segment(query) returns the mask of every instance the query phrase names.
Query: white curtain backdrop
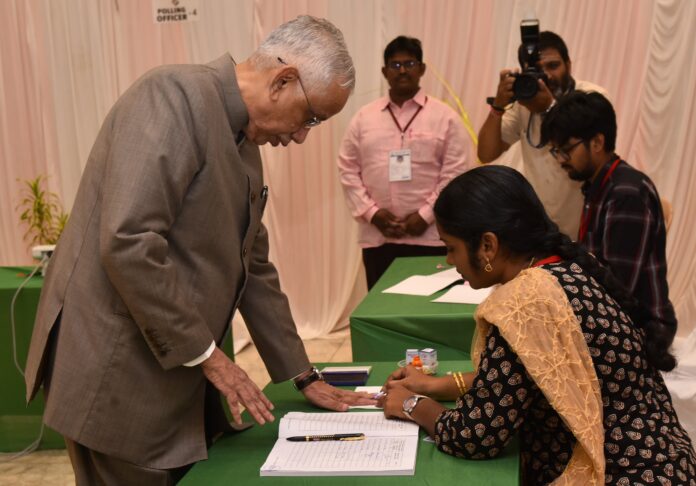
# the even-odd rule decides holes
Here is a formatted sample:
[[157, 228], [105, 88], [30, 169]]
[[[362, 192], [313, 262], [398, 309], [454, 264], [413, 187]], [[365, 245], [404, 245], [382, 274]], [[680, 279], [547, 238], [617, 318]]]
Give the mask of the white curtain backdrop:
[[[1, 0], [0, 13], [0, 266], [30, 263], [16, 207], [19, 201], [19, 180], [47, 173], [49, 186], [70, 208], [90, 149], [102, 121], [117, 97], [146, 70], [165, 63], [205, 63], [228, 51], [238, 60], [244, 59], [275, 26], [302, 13], [325, 17], [335, 23], [344, 33], [357, 68], [357, 89], [342, 113], [313, 131], [304, 145], [287, 148], [262, 148], [270, 200], [265, 220], [271, 236], [271, 252], [303, 338], [319, 337], [346, 325], [348, 315], [365, 292], [356, 229], [345, 206], [335, 164], [338, 145], [349, 120], [359, 107], [387, 91], [380, 72], [383, 47], [399, 33], [422, 39], [428, 71], [422, 82], [428, 93], [454, 103], [434, 73], [440, 73], [461, 100], [477, 132], [487, 113], [484, 97], [494, 94], [499, 69], [515, 66], [520, 20], [536, 14], [543, 30], [557, 31], [568, 43], [574, 76], [607, 87], [619, 116], [618, 152], [654, 180], [662, 196], [674, 204], [674, 219], [668, 238], [669, 283], [680, 324], [678, 335], [685, 336], [695, 329], [696, 313], [696, 238], [692, 233], [696, 197], [690, 190], [696, 183], [692, 159], [696, 149], [696, 64], [693, 50], [696, 43], [696, 2], [689, 0], [546, 0], [528, 1], [496, 0], [198, 0], [199, 21], [156, 26], [150, 0]], [[519, 152], [513, 146], [501, 162], [518, 167]]]

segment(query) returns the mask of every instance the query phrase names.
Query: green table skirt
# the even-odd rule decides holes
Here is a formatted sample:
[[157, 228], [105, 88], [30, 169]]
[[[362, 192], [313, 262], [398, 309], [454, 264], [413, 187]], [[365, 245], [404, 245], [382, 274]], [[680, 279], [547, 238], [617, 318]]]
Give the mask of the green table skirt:
[[[11, 318], [10, 309], [12, 300], [18, 288], [31, 272], [32, 267], [0, 267], [0, 383], [2, 383], [2, 392], [0, 400], [0, 452], [14, 452], [22, 450], [38, 438], [41, 428], [43, 409], [43, 398], [40, 394], [28, 407], [25, 400], [25, 389], [24, 378], [15, 365], [13, 354], [15, 349], [18, 362], [23, 371], [25, 365], [36, 311], [43, 282], [42, 276], [34, 276], [18, 293], [14, 308], [16, 341], [12, 337]], [[39, 449], [65, 448], [64, 443], [60, 435], [46, 426]]]
[[437, 350], [439, 360], [455, 360], [470, 359], [470, 348], [475, 327], [474, 316], [476, 305], [443, 303], [435, 303], [431, 301], [443, 294], [445, 289], [430, 296], [416, 296], [396, 294], [385, 294], [381, 291], [413, 275], [426, 275], [442, 271], [447, 268], [444, 257], [412, 257], [396, 259], [378, 282], [350, 316], [350, 321], [353, 361], [387, 361], [396, 362], [405, 358], [406, 349], [432, 347]]

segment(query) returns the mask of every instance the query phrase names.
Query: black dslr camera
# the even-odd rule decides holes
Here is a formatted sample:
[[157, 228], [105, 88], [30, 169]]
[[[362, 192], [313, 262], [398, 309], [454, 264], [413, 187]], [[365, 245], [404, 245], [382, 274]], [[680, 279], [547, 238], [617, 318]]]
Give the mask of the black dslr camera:
[[537, 80], [541, 79], [545, 82], [548, 80], [545, 74], [536, 67], [539, 60], [539, 23], [537, 19], [526, 19], [521, 22], [520, 27], [522, 44], [519, 49], [518, 53], [518, 57], [522, 72], [514, 74], [516, 78], [513, 85], [514, 100], [528, 100], [534, 98], [539, 89]]

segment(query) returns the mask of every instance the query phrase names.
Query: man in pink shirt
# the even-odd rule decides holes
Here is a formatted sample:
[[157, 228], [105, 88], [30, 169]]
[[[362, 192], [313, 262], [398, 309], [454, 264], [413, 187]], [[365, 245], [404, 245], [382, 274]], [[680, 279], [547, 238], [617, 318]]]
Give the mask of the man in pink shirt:
[[359, 243], [362, 247], [368, 287], [372, 287], [396, 257], [434, 255], [445, 255], [445, 250], [434, 225], [433, 205], [441, 190], [452, 178], [469, 169], [470, 144], [464, 126], [455, 111], [435, 98], [427, 96], [418, 85], [427, 67], [422, 61], [422, 48], [419, 39], [399, 36], [388, 44], [385, 50], [382, 72], [390, 87], [389, 94], [374, 101], [361, 108], [351, 121], [341, 145], [338, 158], [338, 167], [348, 206], [359, 224]]

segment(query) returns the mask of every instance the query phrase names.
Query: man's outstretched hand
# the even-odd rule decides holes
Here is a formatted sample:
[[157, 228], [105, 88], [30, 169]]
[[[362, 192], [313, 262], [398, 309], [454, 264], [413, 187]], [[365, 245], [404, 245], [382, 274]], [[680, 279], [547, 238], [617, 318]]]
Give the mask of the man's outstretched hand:
[[240, 404], [244, 406], [258, 424], [262, 425], [275, 420], [271, 412], [273, 405], [253, 381], [249, 377], [246, 372], [237, 365], [218, 348], [216, 347], [211, 356], [200, 365], [206, 377], [220, 392], [225, 397], [234, 420], [238, 425], [242, 423], [240, 409]]
[[350, 405], [376, 405], [378, 401], [373, 398], [371, 394], [340, 389], [333, 386], [323, 381], [314, 381], [301, 391], [311, 403], [319, 407], [336, 411], [347, 411]]

